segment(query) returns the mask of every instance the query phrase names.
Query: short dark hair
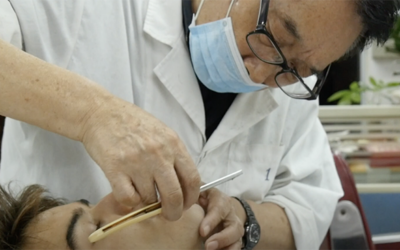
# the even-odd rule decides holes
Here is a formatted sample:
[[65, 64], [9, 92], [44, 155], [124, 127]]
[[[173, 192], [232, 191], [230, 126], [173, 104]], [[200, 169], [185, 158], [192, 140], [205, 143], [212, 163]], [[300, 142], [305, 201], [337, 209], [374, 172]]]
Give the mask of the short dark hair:
[[360, 16], [362, 20], [363, 26], [363, 30], [360, 36], [356, 42], [355, 47], [356, 48], [361, 51], [369, 44], [375, 40], [379, 46], [383, 44], [388, 40], [395, 22], [397, 19], [400, 6], [400, 0], [357, 0], [357, 12]]
[[46, 190], [39, 185], [31, 185], [27, 187], [18, 195], [13, 196], [9, 185], [7, 189], [0, 185], [0, 249], [17, 250], [23, 248], [29, 237], [26, 233], [26, 229], [30, 222], [41, 213], [52, 208], [65, 204], [67, 201], [60, 199], [56, 199], [50, 196], [46, 195]]

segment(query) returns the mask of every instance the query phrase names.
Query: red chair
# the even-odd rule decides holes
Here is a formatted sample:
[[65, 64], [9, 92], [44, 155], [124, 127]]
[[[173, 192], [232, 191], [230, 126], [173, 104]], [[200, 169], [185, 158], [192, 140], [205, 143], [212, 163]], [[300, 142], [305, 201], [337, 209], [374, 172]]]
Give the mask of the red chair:
[[357, 190], [353, 176], [345, 160], [340, 155], [334, 155], [334, 159], [344, 192], [344, 196], [340, 199], [329, 231], [325, 239], [319, 250], [368, 250], [366, 249], [375, 250], [371, 235]]
[[1, 159], [1, 150], [2, 140], [3, 130], [5, 117], [0, 116], [0, 161]]
[[400, 248], [400, 234], [398, 233], [389, 233], [391, 234], [382, 235], [378, 235], [373, 237], [373, 240], [376, 250], [399, 250]]

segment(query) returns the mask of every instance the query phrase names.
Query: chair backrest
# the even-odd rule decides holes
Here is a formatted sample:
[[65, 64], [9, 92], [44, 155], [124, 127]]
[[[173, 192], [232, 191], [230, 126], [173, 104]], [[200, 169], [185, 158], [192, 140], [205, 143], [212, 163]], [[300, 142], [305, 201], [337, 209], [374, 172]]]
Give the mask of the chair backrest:
[[339, 155], [334, 154], [334, 159], [344, 192], [344, 196], [339, 201], [330, 230], [321, 246], [320, 250], [343, 250], [352, 249], [367, 250], [365, 249], [375, 250], [371, 235], [357, 190], [353, 176], [345, 160]]

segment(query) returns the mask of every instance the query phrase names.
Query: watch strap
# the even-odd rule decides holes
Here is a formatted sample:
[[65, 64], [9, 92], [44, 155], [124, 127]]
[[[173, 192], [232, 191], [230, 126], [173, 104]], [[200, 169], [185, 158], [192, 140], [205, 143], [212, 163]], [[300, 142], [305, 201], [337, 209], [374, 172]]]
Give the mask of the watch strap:
[[253, 225], [255, 225], [258, 227], [258, 231], [260, 229], [259, 225], [256, 219], [255, 215], [250, 206], [246, 201], [237, 197], [232, 197], [234, 198], [240, 202], [244, 209], [246, 214], [246, 221], [244, 226], [245, 228], [245, 233], [243, 237], [243, 248], [241, 249], [249, 250], [253, 249], [258, 242], [259, 241], [258, 239], [256, 242], [252, 242], [248, 239], [250, 239], [250, 233], [248, 229]]
[[252, 221], [256, 220], [254, 213], [251, 208], [249, 204], [244, 200], [241, 199], [237, 197], [232, 197], [234, 198], [240, 202], [244, 209], [246, 214], [247, 219], [246, 220], [247, 225], [250, 222], [248, 221]]

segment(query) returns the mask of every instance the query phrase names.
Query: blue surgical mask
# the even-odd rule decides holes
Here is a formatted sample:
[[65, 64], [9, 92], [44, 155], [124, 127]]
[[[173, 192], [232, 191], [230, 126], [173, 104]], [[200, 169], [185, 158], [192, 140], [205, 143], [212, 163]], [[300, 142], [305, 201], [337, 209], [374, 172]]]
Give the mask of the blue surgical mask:
[[200, 5], [196, 15], [194, 17], [192, 23], [189, 27], [190, 31], [190, 51], [193, 66], [197, 76], [204, 85], [211, 90], [222, 93], [245, 93], [257, 91], [268, 87], [263, 84], [253, 82], [250, 78], [244, 64], [236, 43], [231, 18], [228, 16], [234, 0], [232, 0], [227, 16], [224, 19], [196, 26], [195, 23], [200, 10], [204, 1], [203, 0]]

